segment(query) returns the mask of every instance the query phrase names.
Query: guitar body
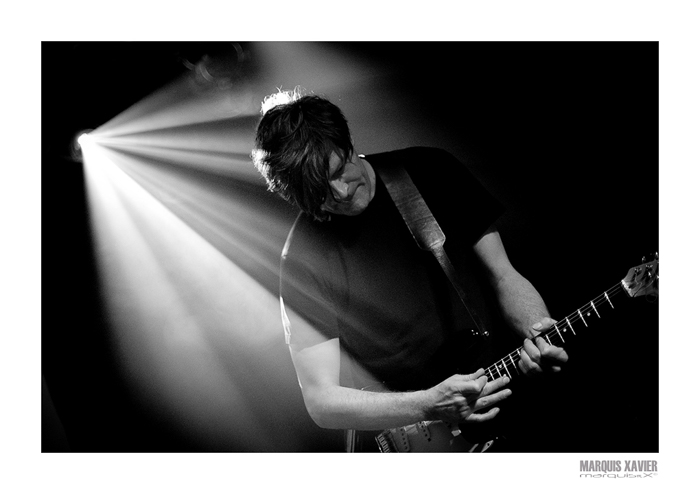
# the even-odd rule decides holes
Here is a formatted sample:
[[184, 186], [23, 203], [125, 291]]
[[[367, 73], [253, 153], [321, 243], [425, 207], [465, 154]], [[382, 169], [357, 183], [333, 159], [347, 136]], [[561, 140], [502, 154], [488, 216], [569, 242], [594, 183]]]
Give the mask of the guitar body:
[[399, 428], [385, 430], [375, 438], [381, 452], [416, 452], [420, 453], [439, 452], [463, 452], [467, 453], [484, 452], [491, 448], [496, 439], [481, 443], [472, 443], [463, 434], [453, 435], [453, 429], [447, 423], [440, 421], [426, 421]]

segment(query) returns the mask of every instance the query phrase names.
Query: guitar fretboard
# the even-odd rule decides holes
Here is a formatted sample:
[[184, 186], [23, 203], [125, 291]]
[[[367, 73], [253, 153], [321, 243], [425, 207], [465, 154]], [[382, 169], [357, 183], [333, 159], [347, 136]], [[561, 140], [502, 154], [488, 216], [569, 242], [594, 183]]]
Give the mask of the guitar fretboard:
[[[589, 324], [588, 320], [600, 319], [603, 313], [610, 309], [614, 309], [613, 299], [621, 293], [626, 293], [620, 282], [564, 318], [559, 320], [549, 329], [540, 333], [537, 337], [541, 337], [550, 344], [554, 346], [564, 346], [578, 334], [585, 331]], [[512, 379], [522, 373], [518, 365], [522, 348], [521, 346], [484, 370], [489, 382], [503, 376], [507, 376]]]

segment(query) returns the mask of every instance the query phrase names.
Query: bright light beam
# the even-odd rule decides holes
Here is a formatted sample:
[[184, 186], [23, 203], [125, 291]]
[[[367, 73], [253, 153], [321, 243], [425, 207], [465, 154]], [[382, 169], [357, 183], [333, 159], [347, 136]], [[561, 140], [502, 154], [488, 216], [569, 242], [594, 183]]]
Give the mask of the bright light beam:
[[217, 246], [220, 251], [239, 266], [244, 267], [259, 282], [267, 281], [264, 285], [276, 292], [279, 267], [279, 250], [285, 239], [291, 217], [280, 216], [270, 209], [270, 204], [279, 204], [278, 200], [258, 185], [254, 186], [235, 180], [225, 180], [221, 177], [192, 173], [187, 169], [180, 169], [156, 160], [150, 160], [109, 149], [101, 149], [101, 153], [138, 183], [162, 204], [167, 207], [212, 245]]
[[[98, 148], [90, 147], [86, 157], [86, 179], [102, 289], [124, 373], [133, 377], [131, 386], [149, 410], [168, 409], [178, 428], [210, 448], [274, 451], [280, 448], [274, 429], [285, 426], [275, 411], [279, 402], [289, 398], [295, 390], [288, 382], [290, 373], [288, 358], [268, 358], [273, 340], [281, 338], [278, 300], [189, 227], [117, 166]], [[260, 386], [260, 375], [266, 375], [266, 389], [271, 392], [270, 417], [259, 411], [266, 408], [249, 397], [250, 389]], [[290, 431], [284, 430], [277, 437], [289, 437]], [[301, 449], [301, 445], [287, 446], [291, 449]]]
[[254, 116], [259, 114], [259, 104], [258, 95], [248, 86], [236, 86], [226, 90], [204, 90], [196, 85], [191, 74], [187, 73], [137, 103], [97, 129], [95, 135], [101, 137], [114, 137], [146, 132], [162, 129], [168, 129], [206, 122], [214, 122], [244, 116]]
[[263, 185], [261, 178], [250, 162], [250, 151], [252, 147], [252, 130], [255, 126], [258, 117], [243, 117], [222, 121], [202, 123], [184, 127], [179, 127], [117, 137], [96, 137], [95, 141], [103, 146], [137, 155], [148, 160], [159, 160], [171, 164], [246, 181], [259, 186]]

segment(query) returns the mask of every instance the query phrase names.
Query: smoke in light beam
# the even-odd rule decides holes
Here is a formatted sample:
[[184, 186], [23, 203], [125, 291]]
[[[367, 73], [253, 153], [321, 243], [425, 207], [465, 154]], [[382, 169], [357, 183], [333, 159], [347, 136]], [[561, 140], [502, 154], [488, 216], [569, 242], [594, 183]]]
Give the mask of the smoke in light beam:
[[204, 90], [196, 84], [190, 74], [186, 74], [161, 88], [98, 128], [95, 133], [95, 137], [108, 137], [121, 136], [161, 129], [169, 129], [206, 122], [214, 122], [244, 116], [253, 116], [259, 114], [258, 94], [245, 84], [229, 91], [213, 90]]
[[274, 430], [283, 426], [278, 417], [260, 413], [261, 403], [251, 403], [250, 389], [262, 385], [257, 376], [266, 375], [266, 390], [256, 390], [255, 395], [271, 394], [275, 401], [288, 399], [295, 387], [288, 384], [289, 368], [288, 356], [270, 355], [276, 338], [281, 338], [278, 299], [202, 237], [126, 173], [101, 148], [90, 146], [86, 151], [86, 177], [91, 220], [103, 296], [123, 371], [132, 377], [131, 387], [147, 409], [169, 409], [179, 429], [214, 448], [270, 451], [279, 448], [280, 437], [293, 441], [293, 430]]

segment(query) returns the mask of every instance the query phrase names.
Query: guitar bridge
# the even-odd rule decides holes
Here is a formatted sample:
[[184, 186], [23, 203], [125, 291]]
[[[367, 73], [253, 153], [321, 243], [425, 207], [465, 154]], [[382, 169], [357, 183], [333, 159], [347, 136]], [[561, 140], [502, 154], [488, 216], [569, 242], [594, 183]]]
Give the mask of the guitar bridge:
[[397, 451], [392, 438], [390, 434], [389, 435], [386, 431], [374, 437], [381, 453], [389, 453]]

